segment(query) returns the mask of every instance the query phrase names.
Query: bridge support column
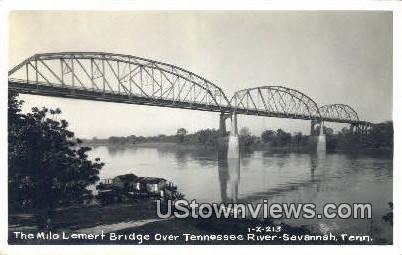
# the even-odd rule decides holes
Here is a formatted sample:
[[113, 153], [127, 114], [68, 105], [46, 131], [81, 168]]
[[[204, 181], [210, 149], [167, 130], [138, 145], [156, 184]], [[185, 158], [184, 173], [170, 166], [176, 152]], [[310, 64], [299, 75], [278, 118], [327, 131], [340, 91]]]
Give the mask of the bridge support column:
[[237, 115], [235, 112], [232, 114], [231, 123], [231, 128], [228, 145], [228, 149], [227, 158], [238, 158], [240, 157], [239, 152], [239, 139], [237, 125]]
[[317, 140], [317, 153], [326, 153], [326, 137], [324, 133], [324, 123], [322, 122], [320, 123], [320, 127], [319, 134]]
[[317, 133], [315, 129], [316, 126], [319, 122], [316, 120], [311, 120], [311, 125], [310, 134], [311, 136], [315, 136]]
[[314, 135], [314, 130], [315, 132], [314, 126], [315, 126], [313, 121], [311, 121], [310, 134], [310, 136]]
[[218, 147], [218, 154], [220, 157], [225, 158], [227, 157], [228, 147], [228, 137], [226, 129], [226, 119], [231, 118], [231, 114], [229, 113], [227, 113], [221, 112], [219, 118], [219, 128]]
[[226, 113], [222, 112], [220, 114], [219, 131], [221, 137], [223, 137], [227, 135], [226, 128], [226, 119], [231, 118], [231, 114]]

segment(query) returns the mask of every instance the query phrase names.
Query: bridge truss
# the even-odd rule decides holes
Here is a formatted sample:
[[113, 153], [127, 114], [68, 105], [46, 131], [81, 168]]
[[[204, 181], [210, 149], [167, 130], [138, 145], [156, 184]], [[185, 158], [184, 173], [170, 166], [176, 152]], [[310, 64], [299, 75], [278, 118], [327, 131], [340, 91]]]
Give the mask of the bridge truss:
[[367, 134], [374, 124], [366, 121], [361, 121], [357, 113], [351, 106], [343, 104], [330, 104], [328, 105], [324, 105], [319, 108], [323, 121], [326, 121], [342, 123], [347, 123], [351, 124], [351, 128], [353, 132], [362, 133]]
[[330, 105], [325, 105], [320, 107], [319, 109], [323, 119], [326, 120], [326, 119], [333, 120], [337, 120], [337, 122], [349, 121], [350, 122], [359, 122], [359, 118], [357, 113], [353, 108], [348, 105], [342, 104], [328, 104]]
[[238, 113], [243, 114], [256, 115], [274, 117], [298, 119], [315, 120], [321, 119], [320, 111], [315, 101], [306, 95], [299, 91], [281, 86], [263, 86], [237, 91], [231, 99], [231, 105], [235, 108]]
[[94, 52], [67, 52], [59, 53], [36, 54], [20, 63], [9, 72], [9, 88], [18, 92], [36, 94], [85, 99], [170, 107], [210, 111], [224, 111], [230, 109], [230, 104], [222, 89], [206, 79], [191, 72], [176, 66], [152, 60], [128, 55]]
[[98, 52], [62, 52], [60, 53], [52, 53], [36, 54], [25, 60], [9, 71], [9, 77], [8, 81], [9, 89], [21, 93], [81, 99], [156, 106], [218, 112], [225, 114], [233, 113], [295, 119], [310, 120], [316, 123], [324, 121], [329, 122], [349, 123], [357, 127], [366, 127], [372, 124], [360, 120], [355, 110], [349, 106], [342, 104], [326, 105], [319, 107], [315, 101], [305, 94], [297, 90], [281, 86], [264, 86], [237, 91], [229, 101], [222, 89], [213, 83], [198, 75], [177, 66], [135, 56]]

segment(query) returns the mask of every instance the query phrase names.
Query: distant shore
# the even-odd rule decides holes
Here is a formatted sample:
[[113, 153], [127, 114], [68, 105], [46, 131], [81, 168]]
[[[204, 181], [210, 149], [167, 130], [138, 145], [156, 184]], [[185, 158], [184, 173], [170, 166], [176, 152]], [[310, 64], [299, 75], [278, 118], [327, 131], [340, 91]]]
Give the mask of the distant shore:
[[[91, 147], [97, 147], [104, 146], [116, 148], [154, 148], [169, 149], [188, 150], [190, 151], [203, 149], [204, 150], [217, 150], [219, 149], [217, 145], [193, 144], [184, 143], [164, 142], [147, 142], [143, 143], [123, 144], [112, 144], [107, 142], [93, 143], [89, 142], [85, 142], [81, 145]], [[277, 153], [310, 153], [315, 150], [311, 145], [297, 146], [273, 146], [269, 144], [264, 144], [254, 144], [246, 147], [242, 146], [240, 148], [241, 151], [269, 151]], [[343, 149], [334, 149], [336, 150], [327, 149], [327, 152], [332, 153], [343, 153], [362, 154], [379, 155], [384, 156], [384, 155], [392, 157], [393, 152], [392, 149], [386, 148], [365, 148], [360, 150], [350, 149], [349, 150]]]
[[211, 145], [195, 144], [183, 144], [168, 142], [148, 142], [146, 143], [124, 144], [119, 145], [121, 144], [99, 143], [85, 143], [81, 144], [84, 146], [93, 147], [98, 147], [103, 146], [115, 148], [154, 148], [175, 149], [196, 150], [204, 149], [213, 150], [218, 149], [218, 147], [216, 146]]

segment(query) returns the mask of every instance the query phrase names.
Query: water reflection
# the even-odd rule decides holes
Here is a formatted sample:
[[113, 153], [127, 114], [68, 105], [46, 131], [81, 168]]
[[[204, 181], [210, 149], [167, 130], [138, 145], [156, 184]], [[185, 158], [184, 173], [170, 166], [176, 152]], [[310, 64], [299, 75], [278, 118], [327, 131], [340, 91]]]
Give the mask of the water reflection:
[[[125, 147], [117, 148], [101, 146], [93, 149], [90, 153], [92, 158], [99, 157], [106, 163], [100, 174], [102, 178], [110, 178], [120, 174], [132, 173], [141, 176], [149, 176], [160, 177], [173, 181], [185, 195], [188, 200], [195, 199], [199, 202], [221, 202], [225, 203], [242, 202], [256, 203], [266, 199], [271, 203], [314, 202], [319, 209], [326, 203], [373, 203], [373, 217], [376, 227], [384, 226], [382, 216], [389, 210], [388, 202], [392, 201], [392, 159], [367, 155], [354, 155], [338, 153], [319, 154], [292, 153], [265, 151], [242, 152], [240, 159], [227, 159], [226, 155], [220, 155], [214, 150], [207, 148], [196, 148], [180, 146], [171, 147]], [[296, 225], [323, 226], [330, 226], [332, 230], [342, 232], [369, 233], [371, 221], [367, 220], [339, 220], [317, 220], [295, 219], [289, 224]], [[392, 228], [381, 231], [388, 234], [387, 238], [392, 237]]]
[[232, 158], [228, 159], [223, 158], [219, 158], [218, 167], [220, 190], [222, 203], [233, 203], [237, 202], [238, 198], [238, 190], [240, 179], [240, 158]]
[[[240, 158], [234, 159], [228, 159], [225, 154], [220, 153], [218, 156], [218, 173], [221, 199], [222, 203], [233, 203], [238, 201], [239, 197], [240, 171], [241, 167]], [[317, 190], [322, 189], [318, 176], [315, 175], [319, 164], [325, 161], [325, 153], [315, 153], [309, 154], [310, 158], [310, 180], [299, 182], [288, 183], [288, 184], [279, 188], [273, 188], [265, 190], [258, 195], [264, 195], [272, 195], [300, 188], [311, 183], [318, 183]], [[283, 155], [279, 161], [276, 161], [276, 169], [282, 169], [289, 159], [290, 155]], [[242, 157], [242, 162], [243, 166], [248, 166], [250, 159], [249, 157]], [[269, 161], [264, 161], [264, 165], [269, 164]], [[252, 197], [246, 197], [248, 201]], [[263, 156], [266, 157], [266, 151]], [[256, 193], [252, 194], [256, 196]]]
[[311, 164], [310, 173], [311, 179], [314, 183], [315, 179], [315, 174], [317, 167], [318, 162], [317, 159], [317, 155], [315, 154], [311, 154], [310, 158]]
[[315, 153], [311, 153], [310, 156], [310, 172], [311, 180], [312, 182], [316, 182], [318, 180], [316, 174], [317, 169], [321, 161], [321, 164], [325, 161], [326, 157], [326, 153], [322, 151], [318, 151]]

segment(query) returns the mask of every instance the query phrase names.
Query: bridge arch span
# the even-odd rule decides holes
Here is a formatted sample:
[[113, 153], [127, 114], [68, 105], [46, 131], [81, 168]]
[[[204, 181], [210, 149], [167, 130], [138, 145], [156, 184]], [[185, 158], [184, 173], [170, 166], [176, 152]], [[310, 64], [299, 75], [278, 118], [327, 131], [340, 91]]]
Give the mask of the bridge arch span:
[[357, 113], [351, 106], [344, 104], [327, 104], [329, 105], [324, 105], [320, 107], [319, 108], [321, 115], [324, 120], [343, 122], [347, 121], [348, 122], [360, 122], [359, 117]]
[[212, 111], [227, 111], [230, 107], [230, 102], [221, 88], [201, 76], [177, 66], [149, 59], [128, 55], [99, 52], [62, 52], [58, 53], [50, 53], [36, 54], [28, 58], [9, 71], [9, 84], [16, 83], [25, 85], [25, 93], [35, 93], [35, 87], [41, 86], [43, 90], [53, 90], [57, 93], [67, 93], [66, 89], [77, 91], [88, 96], [91, 92], [99, 95], [107, 95], [112, 98], [119, 97], [126, 101], [135, 98], [135, 103], [171, 107], [176, 107]]
[[231, 99], [231, 105], [235, 108], [238, 113], [249, 114], [273, 117], [312, 120], [320, 120], [321, 116], [316, 102], [305, 94], [297, 90], [281, 86], [262, 86], [253, 88], [237, 91]]

